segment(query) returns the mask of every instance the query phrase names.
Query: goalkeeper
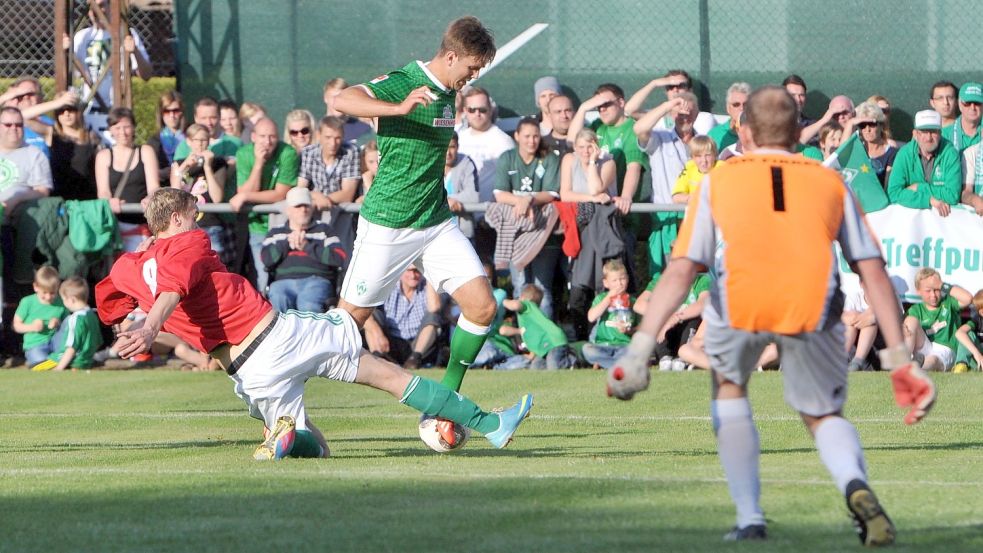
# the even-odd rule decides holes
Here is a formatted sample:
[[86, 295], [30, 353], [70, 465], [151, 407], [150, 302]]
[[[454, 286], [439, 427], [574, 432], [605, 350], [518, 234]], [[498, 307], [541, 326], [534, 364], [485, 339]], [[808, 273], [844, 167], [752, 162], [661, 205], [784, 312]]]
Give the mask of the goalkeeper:
[[860, 276], [888, 347], [880, 353], [883, 367], [891, 369], [897, 403], [911, 408], [904, 421], [911, 425], [925, 416], [935, 398], [934, 385], [912, 360], [903, 340], [897, 303], [876, 240], [868, 228], [857, 202], [837, 173], [793, 153], [799, 137], [797, 105], [783, 88], [768, 86], [753, 92], [747, 104], [740, 138], [749, 154], [713, 171], [691, 197], [669, 267], [655, 289], [644, 318], [627, 351], [608, 372], [608, 393], [625, 400], [648, 386], [648, 361], [657, 333], [685, 297], [696, 274], [708, 267], [715, 277], [703, 318], [707, 325], [705, 345], [713, 371], [711, 413], [719, 454], [737, 512], [737, 526], [723, 537], [729, 540], [766, 539], [766, 525], [760, 502], [759, 441], [747, 395], [748, 379], [762, 350], [772, 341], [778, 344], [782, 361], [785, 400], [798, 412], [814, 438], [819, 455], [846, 501], [864, 545], [886, 545], [894, 542], [895, 528], [868, 485], [864, 457], [856, 428], [841, 415], [847, 395], [847, 364], [841, 315], [843, 300], [840, 292], [834, 241]]

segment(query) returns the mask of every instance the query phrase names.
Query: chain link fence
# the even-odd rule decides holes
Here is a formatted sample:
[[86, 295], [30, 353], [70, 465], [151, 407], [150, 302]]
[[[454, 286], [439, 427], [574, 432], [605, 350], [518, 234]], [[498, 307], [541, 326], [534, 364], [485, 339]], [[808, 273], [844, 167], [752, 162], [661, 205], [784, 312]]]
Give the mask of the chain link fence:
[[[51, 97], [54, 85], [50, 77], [54, 77], [54, 14], [55, 4], [53, 0], [0, 0], [0, 79], [15, 79], [22, 76], [31, 76], [41, 79], [47, 98]], [[173, 6], [171, 0], [135, 0], [130, 2], [129, 22], [142, 38], [153, 66], [153, 76], [173, 76], [175, 72], [174, 37], [172, 28]], [[88, 18], [88, 3], [81, 0], [72, 2], [72, 17], [69, 27], [75, 31], [90, 25]]]

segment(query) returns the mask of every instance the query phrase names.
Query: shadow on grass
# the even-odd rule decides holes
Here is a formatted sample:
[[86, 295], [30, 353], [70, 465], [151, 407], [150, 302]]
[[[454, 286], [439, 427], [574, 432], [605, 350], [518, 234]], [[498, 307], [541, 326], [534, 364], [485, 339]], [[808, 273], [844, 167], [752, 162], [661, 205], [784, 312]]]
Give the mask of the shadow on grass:
[[215, 440], [203, 441], [165, 442], [143, 443], [104, 443], [100, 442], [88, 443], [68, 443], [40, 444], [34, 447], [27, 448], [21, 447], [6, 447], [0, 446], [0, 452], [9, 453], [67, 452], [88, 451], [160, 450], [188, 448], [237, 447], [257, 446], [260, 441], [236, 440]]
[[[720, 485], [576, 481], [539, 481], [527, 478], [480, 480], [465, 484], [414, 480], [411, 472], [402, 480], [376, 480], [367, 472], [364, 479], [295, 478], [289, 463], [278, 466], [288, 470], [218, 476], [206, 481], [156, 475], [127, 481], [123, 487], [118, 478], [64, 484], [64, 488], [15, 498], [0, 495], [0, 511], [5, 513], [4, 551], [256, 551], [259, 545], [275, 543], [277, 550], [295, 552], [318, 551], [398, 552], [471, 551], [475, 552], [558, 551], [751, 551], [740, 544], [726, 546], [719, 540], [734, 516]], [[846, 520], [829, 523], [833, 505], [819, 507], [821, 517], [798, 504], [772, 523], [770, 541], [753, 544], [755, 553], [860, 551]], [[979, 551], [980, 525], [900, 530], [900, 544], [891, 551]]]

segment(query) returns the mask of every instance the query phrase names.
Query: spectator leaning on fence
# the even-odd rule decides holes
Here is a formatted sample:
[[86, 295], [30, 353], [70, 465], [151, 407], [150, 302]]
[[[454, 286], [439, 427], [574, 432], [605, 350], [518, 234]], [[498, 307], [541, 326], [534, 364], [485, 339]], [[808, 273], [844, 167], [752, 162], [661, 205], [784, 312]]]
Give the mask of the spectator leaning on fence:
[[344, 119], [333, 116], [325, 116], [319, 122], [317, 132], [317, 142], [306, 147], [300, 153], [301, 161], [298, 185], [312, 189], [314, 209], [323, 210], [331, 209], [337, 204], [354, 201], [361, 178], [361, 168], [359, 147], [343, 141], [344, 131]]
[[959, 153], [951, 144], [940, 136], [941, 116], [933, 110], [924, 110], [916, 113], [914, 123], [913, 140], [901, 148], [897, 155], [889, 178], [887, 191], [889, 200], [893, 203], [915, 209], [933, 209], [941, 216], [945, 217], [951, 212], [951, 206], [959, 203], [962, 189], [961, 160]]
[[143, 213], [121, 213], [121, 205], [126, 204], [145, 204], [147, 199], [160, 187], [159, 166], [154, 149], [148, 145], [139, 145], [135, 143], [136, 122], [133, 112], [126, 108], [112, 108], [107, 118], [108, 129], [113, 141], [113, 146], [99, 152], [96, 157], [95, 172], [98, 198], [108, 200], [113, 211], [117, 216], [124, 251], [129, 252], [135, 251], [142, 241], [150, 235]]
[[37, 147], [24, 144], [24, 120], [19, 109], [15, 107], [3, 107], [0, 111], [0, 205], [3, 209], [3, 217], [6, 222], [21, 202], [40, 197], [48, 196], [53, 186], [49, 161]]
[[[238, 212], [245, 203], [256, 204], [271, 204], [284, 200], [290, 188], [297, 185], [299, 158], [294, 148], [278, 140], [277, 125], [269, 117], [256, 122], [253, 131], [252, 144], [239, 149], [236, 155], [236, 171], [237, 193], [228, 200], [231, 208]], [[249, 213], [249, 242], [257, 277], [257, 289], [265, 290], [267, 282], [267, 275], [260, 256], [261, 247], [268, 230], [268, 215], [256, 213]]]
[[623, 214], [628, 214], [633, 201], [649, 201], [651, 192], [640, 188], [644, 173], [648, 170], [648, 159], [639, 147], [633, 131], [635, 120], [626, 116], [624, 109], [625, 103], [623, 90], [615, 84], [607, 83], [599, 86], [592, 97], [581, 105], [574, 117], [568, 135], [568, 142], [572, 142], [571, 138], [575, 138], [586, 123], [586, 113], [597, 109], [599, 116], [589, 126], [597, 135], [599, 145], [603, 151], [611, 155], [616, 162], [618, 196], [612, 199]]
[[981, 119], [983, 113], [983, 84], [972, 82], [967, 82], [959, 89], [958, 102], [960, 114], [952, 124], [941, 128], [941, 136], [953, 145], [960, 153], [970, 146], [980, 143]]

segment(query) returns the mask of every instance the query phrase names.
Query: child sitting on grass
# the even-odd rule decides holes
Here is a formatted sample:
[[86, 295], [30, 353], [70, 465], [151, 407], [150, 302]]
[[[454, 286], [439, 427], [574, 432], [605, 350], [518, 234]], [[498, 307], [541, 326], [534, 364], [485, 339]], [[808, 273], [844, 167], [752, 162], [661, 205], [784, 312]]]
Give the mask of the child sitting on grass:
[[904, 320], [904, 331], [906, 344], [916, 360], [920, 361], [924, 370], [933, 371], [948, 371], [953, 368], [957, 346], [955, 334], [961, 325], [960, 311], [972, 302], [972, 297], [968, 291], [960, 287], [944, 284], [938, 272], [931, 268], [923, 268], [916, 273], [914, 281], [915, 290], [922, 299], [922, 303], [915, 304], [910, 307]]
[[504, 336], [514, 332], [520, 335], [528, 353], [513, 356], [494, 367], [499, 370], [518, 369], [518, 368], [547, 369], [573, 368], [576, 358], [568, 344], [568, 340], [563, 330], [540, 309], [539, 304], [543, 298], [543, 290], [531, 282], [522, 288], [519, 299], [507, 299], [503, 301], [504, 308], [517, 313], [518, 328], [503, 326], [500, 330]]
[[717, 148], [713, 140], [705, 136], [697, 136], [692, 138], [688, 146], [691, 158], [685, 165], [672, 190], [672, 201], [676, 203], [687, 204], [691, 194], [695, 193], [704, 176], [714, 168], [724, 163], [717, 160], [718, 154]]
[[602, 266], [602, 281], [605, 291], [596, 296], [587, 314], [587, 318], [590, 323], [596, 323], [594, 336], [590, 343], [584, 344], [582, 352], [584, 359], [596, 367], [611, 368], [619, 357], [625, 352], [630, 340], [630, 333], [636, 322], [636, 317], [632, 309], [635, 297], [626, 293], [629, 280], [626, 266], [619, 260], [609, 260]]
[[93, 356], [102, 344], [102, 338], [99, 320], [95, 310], [88, 306], [89, 289], [87, 283], [81, 277], [71, 277], [61, 284], [59, 291], [62, 301], [71, 314], [63, 323], [63, 328], [59, 335], [58, 345], [54, 352], [45, 360], [33, 366], [31, 370], [38, 371], [55, 370], [60, 371], [70, 367], [74, 369], [88, 369], [92, 367]]
[[16, 332], [24, 335], [23, 348], [27, 366], [33, 366], [47, 359], [55, 347], [55, 335], [61, 322], [69, 314], [58, 295], [60, 280], [57, 270], [50, 266], [42, 266], [35, 273], [33, 284], [34, 293], [21, 299], [15, 312], [13, 320], [13, 327]]

